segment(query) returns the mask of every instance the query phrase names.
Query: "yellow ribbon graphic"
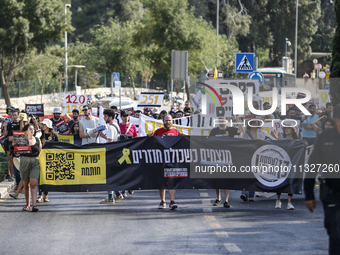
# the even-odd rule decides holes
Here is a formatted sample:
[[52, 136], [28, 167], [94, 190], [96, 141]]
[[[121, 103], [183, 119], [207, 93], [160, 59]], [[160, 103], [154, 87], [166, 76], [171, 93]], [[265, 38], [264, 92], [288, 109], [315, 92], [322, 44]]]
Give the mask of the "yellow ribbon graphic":
[[127, 164], [132, 164], [130, 158], [129, 159], [130, 151], [130, 150], [126, 148], [124, 148], [122, 152], [123, 154], [123, 155], [118, 161], [121, 165], [125, 160]]
[[326, 103], [324, 104], [328, 103], [325, 101], [328, 97], [328, 96], [326, 92], [322, 92], [320, 95], [320, 96], [322, 100], [321, 104], [322, 103]]

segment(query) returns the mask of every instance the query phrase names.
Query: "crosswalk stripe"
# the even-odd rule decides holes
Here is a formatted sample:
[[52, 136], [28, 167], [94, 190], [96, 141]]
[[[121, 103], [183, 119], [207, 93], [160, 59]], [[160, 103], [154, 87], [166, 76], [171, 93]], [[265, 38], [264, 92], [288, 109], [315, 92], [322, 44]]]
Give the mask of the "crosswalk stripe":
[[205, 219], [209, 221], [215, 221], [216, 220], [214, 216], [212, 216], [204, 215]]
[[236, 244], [232, 243], [226, 243], [224, 244], [228, 251], [231, 252], [242, 252], [242, 251]]

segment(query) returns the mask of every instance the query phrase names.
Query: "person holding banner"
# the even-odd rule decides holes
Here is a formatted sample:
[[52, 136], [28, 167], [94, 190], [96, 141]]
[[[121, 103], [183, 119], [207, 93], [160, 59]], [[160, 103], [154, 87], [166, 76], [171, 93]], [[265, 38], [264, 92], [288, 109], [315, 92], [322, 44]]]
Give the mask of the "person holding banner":
[[[212, 129], [209, 136], [216, 136], [231, 137], [233, 138], [234, 136], [244, 132], [243, 127], [240, 123], [238, 126], [238, 128], [234, 127], [227, 127], [227, 122], [225, 117], [219, 117], [219, 126], [215, 128]], [[226, 189], [225, 192], [225, 198], [223, 206], [226, 208], [230, 208], [231, 207], [229, 203], [228, 202], [230, 192], [231, 191]], [[220, 189], [216, 189], [216, 192], [217, 198], [214, 203], [213, 206], [217, 206], [221, 204], [221, 202], [222, 202]], [[240, 121], [237, 117], [233, 119], [235, 120], [239, 123], [241, 122]], [[230, 122], [231, 118], [229, 118]]]
[[[250, 120], [248, 123], [246, 130], [246, 132], [244, 132], [242, 138], [247, 139], [256, 139], [265, 140], [267, 139], [271, 140], [275, 140], [275, 138], [270, 135], [266, 134], [266, 132], [260, 129], [260, 122], [257, 120]], [[254, 201], [255, 191], [242, 191], [242, 193], [240, 197], [243, 201], [247, 202], [249, 197], [249, 201], [252, 202]]]
[[126, 110], [122, 110], [121, 113], [122, 123], [119, 123], [119, 127], [122, 135], [128, 136], [129, 135], [133, 137], [131, 138], [134, 138], [138, 136], [136, 126], [133, 124], [129, 122], [129, 112]]
[[[296, 127], [292, 124], [291, 125], [283, 126], [283, 132], [282, 136], [279, 137], [279, 140], [288, 140], [299, 141], [298, 134], [297, 136], [297, 131]], [[294, 206], [292, 204], [292, 198], [293, 194], [288, 193], [288, 197], [287, 210], [295, 210]], [[281, 193], [277, 193], [277, 199], [275, 205], [275, 209], [280, 209], [282, 205], [282, 203], [280, 199], [281, 195]]]
[[[104, 115], [104, 119], [106, 123], [107, 127], [107, 133], [105, 136], [102, 132], [100, 136], [108, 142], [114, 142], [118, 140], [121, 133], [119, 126], [115, 123], [114, 116], [115, 118], [115, 113], [113, 109], [105, 109], [103, 113]], [[101, 201], [100, 203], [103, 204], [111, 204], [115, 203], [115, 199], [114, 194], [116, 194], [120, 192], [110, 191], [108, 191], [108, 197]]]
[[71, 129], [71, 134], [73, 134], [74, 140], [74, 144], [80, 146], [82, 145], [82, 140], [79, 135], [79, 129], [80, 123], [78, 122], [79, 123], [75, 123], [71, 126], [70, 131]]
[[[164, 127], [158, 129], [154, 132], [153, 136], [176, 136], [183, 135], [176, 128], [172, 128], [173, 121], [171, 115], [167, 114], [169, 115], [165, 115], [163, 119], [163, 123]], [[168, 190], [170, 197], [170, 202], [169, 207], [171, 210], [175, 210], [178, 206], [175, 202], [175, 198], [176, 190], [172, 190]], [[165, 195], [165, 190], [160, 188], [159, 192], [159, 196], [160, 194], [161, 201], [158, 207], [159, 209], [163, 209], [166, 208]]]
[[[50, 141], [59, 142], [59, 138], [57, 133], [54, 130], [52, 125], [52, 121], [49, 119], [44, 119], [41, 123], [42, 135], [40, 138], [40, 139], [43, 145], [46, 141]], [[42, 192], [39, 188], [39, 196], [37, 200], [38, 203], [43, 202], [50, 202], [50, 201], [48, 197], [48, 191]]]
[[50, 119], [52, 122], [53, 129], [58, 133], [62, 133], [60, 134], [67, 132], [69, 130], [68, 125], [64, 119], [59, 116], [61, 116], [61, 112], [59, 108], [54, 108], [53, 113], [53, 118]]
[[31, 154], [25, 154], [21, 157], [20, 162], [20, 169], [22, 177], [24, 184], [26, 205], [23, 209], [23, 211], [28, 211], [31, 209], [30, 204], [30, 192], [32, 197], [32, 212], [38, 212], [38, 209], [36, 205], [37, 193], [37, 186], [40, 173], [40, 166], [38, 158], [40, 152], [42, 147], [42, 145], [39, 139], [35, 137], [35, 129], [33, 124], [27, 124], [23, 129], [23, 131], [27, 131], [28, 140], [31, 148]]
[[79, 131], [79, 135], [81, 139], [82, 137], [82, 145], [93, 143], [97, 143], [98, 141], [98, 136], [97, 134], [93, 134], [93, 135], [91, 138], [87, 133], [87, 129], [90, 129], [97, 128], [99, 123], [99, 118], [92, 116], [92, 107], [89, 103], [89, 105], [85, 105], [83, 106], [83, 110], [85, 117], [80, 122]]

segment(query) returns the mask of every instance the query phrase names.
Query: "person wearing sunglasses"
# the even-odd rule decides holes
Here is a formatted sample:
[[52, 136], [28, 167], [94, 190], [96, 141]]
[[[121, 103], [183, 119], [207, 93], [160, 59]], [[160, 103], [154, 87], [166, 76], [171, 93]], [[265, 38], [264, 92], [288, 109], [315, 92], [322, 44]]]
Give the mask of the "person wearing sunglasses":
[[96, 117], [92, 116], [92, 106], [90, 105], [84, 105], [82, 111], [84, 112], [84, 116], [86, 116], [80, 121], [79, 130], [79, 135], [81, 139], [82, 137], [82, 145], [93, 143], [97, 143], [98, 141], [98, 136], [99, 135], [95, 134], [91, 137], [88, 135], [86, 130], [89, 128], [91, 129], [96, 128], [97, 128], [99, 123], [99, 119]]

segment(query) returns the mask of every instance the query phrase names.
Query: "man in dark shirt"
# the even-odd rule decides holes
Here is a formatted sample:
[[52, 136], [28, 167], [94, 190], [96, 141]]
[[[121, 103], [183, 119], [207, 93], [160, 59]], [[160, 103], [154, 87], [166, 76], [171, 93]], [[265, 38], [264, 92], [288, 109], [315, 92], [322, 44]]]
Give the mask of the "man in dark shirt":
[[79, 110], [77, 109], [73, 109], [72, 112], [73, 116], [73, 120], [70, 120], [68, 124], [68, 127], [71, 128], [73, 124], [78, 123], [79, 123]]
[[316, 207], [316, 203], [313, 190], [315, 182], [316, 173], [320, 165], [322, 170], [321, 177], [322, 179], [320, 189], [320, 198], [323, 204], [324, 214], [324, 225], [329, 236], [329, 254], [340, 254], [340, 179], [339, 173], [340, 159], [339, 155], [340, 147], [340, 103], [333, 109], [333, 116], [336, 126], [321, 133], [317, 138], [314, 144], [314, 148], [309, 160], [308, 165], [309, 169], [306, 169], [306, 176], [304, 181], [305, 199], [305, 204], [309, 211], [313, 212], [314, 208]]
[[[12, 113], [12, 122], [7, 124], [7, 125], [4, 130], [4, 136], [7, 137], [8, 135], [8, 141], [7, 153], [9, 165], [10, 175], [11, 178], [8, 180], [11, 180], [14, 176], [14, 171], [13, 158], [11, 154], [12, 145], [13, 139], [13, 131], [19, 131], [20, 129], [20, 123], [18, 120], [19, 111], [18, 110], [14, 110]], [[17, 180], [16, 178], [17, 183], [18, 181], [20, 182], [19, 178], [18, 174], [15, 175], [18, 176]]]
[[[219, 121], [219, 126], [211, 130], [209, 136], [215, 136], [234, 137], [235, 135], [239, 135], [242, 131], [243, 133], [243, 128], [239, 123], [239, 128], [231, 127], [227, 127], [227, 122], [225, 118], [220, 116]], [[213, 206], [217, 206], [222, 203], [220, 189], [216, 189], [216, 192], [217, 198]], [[226, 208], [230, 208], [230, 204], [228, 202], [230, 190], [225, 189], [225, 196], [224, 207]], [[238, 119], [237, 122], [241, 122]], [[230, 121], [230, 117], [228, 120]]]
[[190, 103], [187, 99], [187, 101], [185, 101], [185, 107], [183, 108], [184, 116], [190, 116], [190, 114], [194, 112], [192, 107], [190, 107]]

